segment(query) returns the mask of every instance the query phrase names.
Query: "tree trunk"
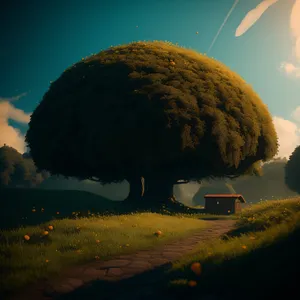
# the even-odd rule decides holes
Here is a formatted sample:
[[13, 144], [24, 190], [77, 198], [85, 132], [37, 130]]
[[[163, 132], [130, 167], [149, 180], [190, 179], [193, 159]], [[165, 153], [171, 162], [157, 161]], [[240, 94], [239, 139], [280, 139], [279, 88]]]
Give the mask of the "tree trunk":
[[147, 202], [150, 206], [154, 206], [164, 204], [173, 203], [175, 199], [174, 195], [173, 194], [173, 187], [174, 181], [167, 179], [159, 177], [154, 178], [154, 177], [150, 178], [148, 177], [146, 178], [145, 179], [145, 193], [142, 201]]
[[127, 203], [135, 203], [140, 202], [144, 195], [144, 178], [142, 177], [134, 177], [136, 178], [127, 179], [128, 183], [129, 183], [130, 189], [129, 193], [127, 197], [124, 201]]
[[[130, 185], [130, 191], [128, 197], [124, 200], [124, 204], [131, 204], [135, 207], [144, 208], [154, 208], [152, 209], [160, 208], [164, 205], [169, 208], [173, 208], [182, 210], [186, 210], [184, 205], [176, 200], [173, 192], [173, 188], [174, 184], [179, 184], [176, 180], [159, 176], [152, 176], [150, 177], [137, 177], [127, 180]], [[186, 209], [189, 210], [189, 208]]]

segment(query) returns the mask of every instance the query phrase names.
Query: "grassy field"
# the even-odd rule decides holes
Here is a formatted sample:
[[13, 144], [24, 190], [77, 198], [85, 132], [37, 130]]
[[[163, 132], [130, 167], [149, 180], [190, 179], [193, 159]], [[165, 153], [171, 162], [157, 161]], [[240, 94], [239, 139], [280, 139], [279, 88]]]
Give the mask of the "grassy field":
[[[170, 216], [153, 213], [133, 213], [128, 215], [110, 216], [92, 216], [83, 218], [55, 220], [38, 226], [29, 226], [17, 229], [0, 232], [0, 268], [2, 273], [0, 285], [2, 292], [8, 292], [40, 279], [55, 275], [64, 267], [94, 260], [104, 260], [116, 255], [127, 253], [140, 249], [149, 248], [190, 234], [194, 231], [198, 231], [205, 227], [205, 222], [198, 219], [181, 215], [175, 216]], [[154, 233], [159, 230], [163, 233], [158, 238]]]
[[[20, 188], [18, 189], [0, 189], [0, 229], [15, 229], [23, 226], [36, 225], [58, 219], [69, 218], [75, 210], [81, 216], [90, 216], [91, 214], [114, 215], [123, 214], [132, 212], [134, 208], [126, 207], [122, 206], [122, 201], [113, 201], [98, 195], [84, 191], [29, 189]], [[221, 219], [232, 218], [232, 216], [213, 216], [202, 214], [203, 209], [196, 209], [200, 213], [199, 217], [206, 219], [216, 218]], [[173, 214], [162, 208], [159, 212], [168, 215]]]
[[297, 284], [300, 277], [299, 261], [300, 245], [300, 198], [286, 200], [262, 202], [244, 210], [237, 221], [238, 228], [222, 239], [213, 242], [194, 250], [192, 254], [180, 260], [167, 272], [165, 285], [168, 284], [168, 288], [164, 287], [159, 293], [160, 297], [167, 296], [177, 300], [189, 294], [189, 299], [197, 299], [204, 296], [215, 296], [219, 299], [273, 299], [278, 297], [282, 299], [293, 296], [297, 298], [300, 294]]
[[75, 211], [80, 212], [87, 215], [88, 211], [94, 212], [117, 211], [120, 204], [120, 202], [110, 200], [95, 194], [83, 191], [61, 190], [24, 189], [20, 188], [18, 189], [0, 189], [0, 229], [17, 228], [21, 226], [33, 225], [37, 225], [41, 223], [55, 219], [60, 219], [68, 217]]
[[[242, 295], [243, 299], [268, 299], [280, 295], [284, 297], [299, 294], [295, 281], [300, 275], [297, 265], [300, 251], [300, 198], [271, 201], [264, 201], [243, 210], [240, 215], [218, 216], [203, 214], [173, 214], [164, 209], [160, 214], [156, 213], [138, 211], [122, 214], [120, 202], [115, 202], [86, 192], [25, 190], [0, 191], [1, 207], [0, 213], [2, 230], [0, 232], [0, 269], [5, 276], [1, 276], [0, 288], [1, 292], [13, 290], [40, 279], [55, 275], [64, 267], [94, 260], [103, 260], [113, 256], [155, 246], [190, 234], [194, 231], [206, 227], [202, 220], [223, 219], [237, 219], [237, 228], [221, 239], [195, 249], [192, 254], [177, 262], [165, 274], [164, 279], [158, 287], [157, 299], [179, 299], [189, 295], [189, 299], [197, 299], [202, 296], [215, 295], [221, 299], [236, 299]], [[153, 234], [158, 230], [163, 233], [159, 238]], [[194, 265], [195, 261], [201, 265]]]

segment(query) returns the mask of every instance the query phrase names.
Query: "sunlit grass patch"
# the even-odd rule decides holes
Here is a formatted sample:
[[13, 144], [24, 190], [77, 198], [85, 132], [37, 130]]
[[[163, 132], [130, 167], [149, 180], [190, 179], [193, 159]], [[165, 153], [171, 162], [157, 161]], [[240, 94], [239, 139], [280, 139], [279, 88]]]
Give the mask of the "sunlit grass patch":
[[218, 215], [208, 214], [202, 213], [204, 214], [199, 214], [198, 217], [199, 219], [206, 220], [236, 220], [238, 219], [238, 215], [234, 214], [228, 215]]
[[204, 222], [193, 217], [187, 217], [183, 215], [173, 216], [162, 215], [154, 213], [141, 213], [136, 214], [69, 219], [56, 220], [37, 226], [26, 227], [0, 233], [0, 267], [5, 276], [1, 276], [1, 286], [7, 291], [21, 287], [28, 283], [56, 274], [64, 267], [95, 260], [104, 260], [116, 255], [128, 253], [138, 250], [153, 247], [171, 240], [191, 234], [191, 232], [201, 230], [206, 226]]
[[[294, 287], [298, 272], [297, 264], [300, 247], [300, 198], [290, 199], [291, 200], [272, 201], [255, 205], [242, 213], [238, 225], [244, 227], [249, 225], [249, 231], [230, 237], [224, 240], [217, 240], [201, 245], [188, 255], [176, 262], [166, 274], [168, 278], [168, 285], [167, 289], [169, 294], [189, 296], [197, 295], [197, 297], [215, 294], [223, 299], [237, 299], [238, 295], [243, 295], [243, 299], [272, 299], [267, 297], [280, 292], [280, 287], [287, 294], [295, 293]], [[257, 231], [257, 225], [264, 221], [267, 225]], [[201, 272], [195, 272], [198, 263], [201, 267]], [[196, 281], [192, 289], [188, 282]], [[255, 213], [254, 221], [251, 219]], [[253, 223], [258, 222], [253, 227]], [[290, 290], [285, 289], [290, 286]]]
[[256, 231], [263, 231], [268, 228], [274, 225], [288, 222], [292, 222], [297, 215], [296, 213], [300, 211], [300, 198], [290, 198], [292, 199], [283, 200], [263, 201], [248, 208], [243, 210], [239, 216], [237, 220], [237, 229], [232, 231], [229, 235], [232, 236], [236, 236], [240, 235], [244, 233]]

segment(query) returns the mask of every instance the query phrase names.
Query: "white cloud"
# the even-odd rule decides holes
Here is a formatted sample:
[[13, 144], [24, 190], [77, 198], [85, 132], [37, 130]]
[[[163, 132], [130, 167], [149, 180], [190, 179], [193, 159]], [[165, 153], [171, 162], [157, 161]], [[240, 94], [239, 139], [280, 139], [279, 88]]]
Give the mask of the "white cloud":
[[[294, 120], [300, 123], [300, 106], [299, 106], [291, 113], [293, 114], [291, 114]], [[299, 130], [300, 132], [300, 127]]]
[[11, 102], [17, 100], [22, 97], [26, 95], [26, 93], [23, 94], [9, 98], [4, 98], [0, 97], [0, 147], [6, 144], [14, 148], [20, 152], [20, 153], [24, 153], [26, 148], [24, 139], [24, 135], [17, 129], [7, 123], [10, 119], [15, 121], [19, 123], [27, 124], [30, 120], [30, 114], [25, 113], [24, 111], [15, 107]]
[[295, 54], [298, 60], [300, 61], [300, 0], [296, 0], [294, 6], [293, 6], [291, 15], [290, 20], [290, 26], [292, 33], [296, 40], [295, 43]]
[[289, 73], [287, 74], [295, 72], [297, 69], [293, 64], [289, 63], [284, 63], [283, 66], [285, 69], [286, 73]]
[[[294, 48], [293, 50], [296, 61], [292, 63], [293, 62], [283, 62], [281, 65], [280, 70], [284, 71], [288, 75], [296, 78], [300, 78], [300, 65], [298, 66], [300, 63], [300, 4], [300, 0], [295, 0], [290, 17], [290, 28], [292, 35], [294, 39]], [[277, 0], [263, 0], [257, 7], [248, 12], [236, 30], [235, 36], [238, 37], [245, 33], [248, 29], [252, 27], [269, 7], [279, 1]]]
[[[296, 0], [294, 5], [293, 6], [290, 18], [290, 27], [292, 34], [294, 38], [294, 49], [293, 49], [296, 60], [300, 63], [300, 0]], [[285, 74], [291, 75], [295, 77], [300, 78], [300, 66], [296, 66], [294, 63], [284, 62], [282, 65], [282, 69], [287, 73]]]
[[296, 67], [294, 64], [286, 62], [283, 62], [280, 67], [280, 69], [284, 71], [287, 75], [292, 76], [298, 78], [300, 78], [300, 67]]
[[279, 1], [277, 0], [264, 0], [264, 1], [257, 5], [256, 8], [253, 9], [249, 12], [247, 14], [242, 21], [236, 30], [235, 36], [237, 37], [242, 35], [243, 34], [251, 27], [255, 24], [255, 23], [271, 5], [272, 5]]
[[279, 151], [277, 155], [279, 157], [285, 157], [288, 159], [291, 154], [298, 145], [300, 145], [300, 129], [299, 125], [289, 120], [284, 119], [280, 117], [274, 116], [273, 121], [275, 128], [277, 132], [279, 145]]

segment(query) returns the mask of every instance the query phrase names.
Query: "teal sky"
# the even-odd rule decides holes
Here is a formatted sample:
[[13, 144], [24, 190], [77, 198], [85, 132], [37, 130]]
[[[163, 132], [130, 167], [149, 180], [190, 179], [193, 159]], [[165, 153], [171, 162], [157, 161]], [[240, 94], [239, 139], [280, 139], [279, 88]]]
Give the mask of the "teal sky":
[[[0, 29], [0, 70], [0, 98], [9, 98], [24, 93], [28, 94], [12, 104], [28, 113], [32, 112], [47, 90], [50, 82], [58, 78], [67, 67], [92, 53], [98, 52], [111, 46], [141, 40], [167, 40], [202, 52], [206, 52], [224, 19], [235, 0], [127, 0], [116, 0], [112, 1], [100, 0], [71, 0], [50, 1], [36, 0], [9, 0], [7, 4], [1, 5], [0, 18], [2, 25]], [[271, 7], [253, 27], [240, 37], [235, 38], [235, 31], [247, 12], [261, 2], [260, 0], [240, 0], [209, 54], [224, 63], [250, 83], [268, 106], [272, 115], [291, 120], [291, 114], [300, 104], [300, 78], [291, 78], [279, 69], [281, 62], [291, 59], [293, 45], [289, 25], [289, 18], [294, 0], [280, 1]], [[9, 120], [9, 124], [25, 132], [28, 126]]]

